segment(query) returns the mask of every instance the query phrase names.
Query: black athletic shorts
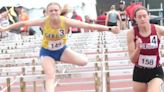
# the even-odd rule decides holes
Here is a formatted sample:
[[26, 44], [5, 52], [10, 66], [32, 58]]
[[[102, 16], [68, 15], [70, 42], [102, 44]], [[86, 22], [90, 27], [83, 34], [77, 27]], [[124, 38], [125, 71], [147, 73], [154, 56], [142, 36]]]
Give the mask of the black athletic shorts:
[[108, 26], [117, 26], [117, 22], [112, 23], [114, 22], [108, 22]]
[[154, 68], [147, 68], [135, 66], [133, 72], [133, 81], [147, 83], [153, 79], [154, 78], [161, 78], [163, 81], [164, 77], [164, 73], [162, 67], [163, 66], [161, 66]]

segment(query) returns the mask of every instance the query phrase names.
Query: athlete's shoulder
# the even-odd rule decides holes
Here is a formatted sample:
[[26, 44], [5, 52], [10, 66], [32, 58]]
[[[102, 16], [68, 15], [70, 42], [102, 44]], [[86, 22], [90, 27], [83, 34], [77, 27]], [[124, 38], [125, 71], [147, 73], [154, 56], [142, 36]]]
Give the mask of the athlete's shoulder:
[[129, 29], [127, 31], [128, 36], [134, 35], [134, 28], [133, 27]]

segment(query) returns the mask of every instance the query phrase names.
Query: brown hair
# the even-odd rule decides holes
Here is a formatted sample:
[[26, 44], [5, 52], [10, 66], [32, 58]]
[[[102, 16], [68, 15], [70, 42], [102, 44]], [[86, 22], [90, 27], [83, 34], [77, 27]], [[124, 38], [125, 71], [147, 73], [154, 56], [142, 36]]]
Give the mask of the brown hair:
[[64, 16], [69, 12], [69, 8], [68, 4], [65, 4], [61, 12], [61, 15]]
[[43, 14], [47, 12], [45, 11], [47, 10], [43, 9]]
[[145, 10], [147, 13], [148, 15], [149, 13], [149, 12], [145, 7], [141, 6], [142, 7], [137, 8], [134, 13], [135, 18], [136, 17], [136, 13], [141, 10]]

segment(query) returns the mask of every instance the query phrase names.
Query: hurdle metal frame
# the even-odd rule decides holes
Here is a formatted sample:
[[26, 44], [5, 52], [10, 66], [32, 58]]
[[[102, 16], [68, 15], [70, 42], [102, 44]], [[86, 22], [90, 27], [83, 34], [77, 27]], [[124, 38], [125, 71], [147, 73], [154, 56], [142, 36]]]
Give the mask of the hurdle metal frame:
[[158, 16], [160, 17], [160, 25], [163, 25], [163, 10], [164, 12], [163, 7], [163, 3], [160, 3], [160, 8], [156, 9], [150, 9], [150, 6], [151, 5], [147, 4], [147, 8], [151, 15], [151, 12], [158, 12]]

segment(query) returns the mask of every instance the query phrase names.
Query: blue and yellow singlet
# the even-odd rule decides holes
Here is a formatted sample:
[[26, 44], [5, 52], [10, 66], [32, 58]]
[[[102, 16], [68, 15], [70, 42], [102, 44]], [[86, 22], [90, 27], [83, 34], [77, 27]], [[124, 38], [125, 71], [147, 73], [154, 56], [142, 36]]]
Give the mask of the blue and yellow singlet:
[[52, 28], [50, 24], [50, 19], [48, 16], [45, 22], [45, 24], [43, 30], [43, 34], [42, 47], [49, 50], [58, 50], [62, 48], [66, 45], [67, 38], [66, 29], [64, 18], [63, 16], [60, 16], [61, 21], [60, 28]]

